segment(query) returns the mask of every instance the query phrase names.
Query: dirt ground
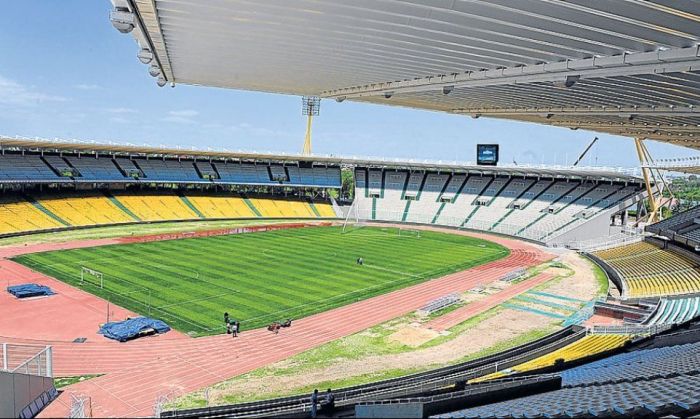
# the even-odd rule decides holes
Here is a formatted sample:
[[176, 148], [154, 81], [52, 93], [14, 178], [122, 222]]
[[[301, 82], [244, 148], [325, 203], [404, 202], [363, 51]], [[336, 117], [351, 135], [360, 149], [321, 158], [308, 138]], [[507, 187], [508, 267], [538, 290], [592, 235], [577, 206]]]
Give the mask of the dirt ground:
[[593, 268], [589, 262], [573, 251], [564, 253], [560, 257], [560, 261], [574, 270], [574, 275], [547, 288], [547, 292], [558, 295], [587, 301], [595, 297], [598, 291], [598, 285]]
[[[254, 396], [258, 398], [268, 395], [287, 393], [296, 389], [331, 380], [339, 380], [391, 370], [440, 367], [522, 335], [533, 330], [556, 326], [551, 318], [536, 313], [502, 308], [498, 313], [455, 336], [441, 344], [426, 348], [418, 348], [440, 334], [422, 327], [420, 321], [394, 325], [398, 330], [386, 338], [417, 349], [411, 351], [387, 355], [372, 355], [354, 360], [339, 359], [329, 360], [327, 365], [318, 365], [295, 374], [274, 373], [289, 368], [291, 359], [267, 367], [270, 373], [262, 377], [251, 377], [244, 380], [235, 379], [211, 388], [209, 392], [209, 400], [212, 405], [224, 403], [224, 396], [233, 394]], [[572, 251], [561, 255], [561, 262], [575, 270], [574, 274], [559, 281], [554, 280], [543, 290], [550, 293], [586, 301], [596, 297], [598, 286], [594, 273], [589, 263]], [[468, 302], [480, 299], [509, 285], [495, 280], [490, 284], [484, 284], [487, 292], [483, 294], [468, 292], [463, 295], [463, 301]], [[547, 268], [552, 272], [560, 275], [567, 272], [563, 269]]]
[[[395, 369], [409, 369], [433, 366], [438, 367], [458, 360], [468, 355], [493, 346], [500, 342], [514, 338], [529, 330], [546, 327], [551, 324], [551, 319], [536, 314], [506, 309], [447, 342], [433, 347], [392, 355], [372, 356], [357, 360], [338, 362], [316, 368], [305, 373], [291, 376], [275, 376], [272, 380], [268, 377], [257, 377], [242, 381], [236, 381], [217, 386], [209, 394], [211, 404], [217, 404], [223, 396], [230, 394], [254, 394], [259, 395], [280, 393], [293, 389], [327, 381], [331, 378], [335, 380]], [[270, 368], [275, 369], [274, 365]]]

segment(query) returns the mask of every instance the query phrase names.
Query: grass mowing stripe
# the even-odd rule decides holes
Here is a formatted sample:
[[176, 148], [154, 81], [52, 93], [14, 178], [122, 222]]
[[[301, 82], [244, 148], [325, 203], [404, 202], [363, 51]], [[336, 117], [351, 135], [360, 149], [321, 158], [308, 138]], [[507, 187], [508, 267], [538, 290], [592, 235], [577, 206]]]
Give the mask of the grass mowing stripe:
[[[255, 328], [286, 317], [298, 318], [374, 296], [503, 257], [509, 252], [497, 244], [470, 237], [423, 231], [420, 237], [405, 231], [399, 236], [397, 229], [364, 227], [342, 235], [340, 227], [311, 227], [236, 235], [186, 239], [69, 250], [22, 256], [15, 259], [74, 285], [78, 284], [81, 264], [105, 273], [105, 289], [86, 287], [88, 291], [101, 296], [114, 293], [120, 305], [143, 314], [148, 302], [153, 316], [162, 318], [181, 331], [193, 331], [196, 335], [216, 333], [222, 331], [221, 316], [224, 310], [242, 322], [243, 329]], [[359, 255], [365, 258], [367, 266], [359, 266], [354, 261]]]

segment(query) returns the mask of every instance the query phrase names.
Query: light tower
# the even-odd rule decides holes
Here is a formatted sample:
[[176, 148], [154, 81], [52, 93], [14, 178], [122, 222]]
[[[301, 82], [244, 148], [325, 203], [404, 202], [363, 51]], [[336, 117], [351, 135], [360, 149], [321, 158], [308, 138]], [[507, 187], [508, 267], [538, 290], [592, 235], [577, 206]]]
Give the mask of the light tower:
[[302, 99], [302, 115], [307, 116], [307, 126], [305, 139], [302, 152], [303, 155], [311, 155], [312, 151], [311, 139], [311, 135], [312, 121], [314, 116], [318, 116], [320, 111], [320, 98], [312, 96], [303, 96]]

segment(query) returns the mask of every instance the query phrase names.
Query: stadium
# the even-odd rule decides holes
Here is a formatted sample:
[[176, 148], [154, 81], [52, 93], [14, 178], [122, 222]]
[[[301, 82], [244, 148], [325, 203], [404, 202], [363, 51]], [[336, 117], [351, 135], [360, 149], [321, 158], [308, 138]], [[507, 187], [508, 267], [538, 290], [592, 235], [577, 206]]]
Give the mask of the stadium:
[[[698, 174], [698, 158], [654, 159], [646, 144], [659, 142], [697, 150], [700, 132], [700, 6], [690, 2], [654, 1], [319, 1], [111, 0], [112, 11], [103, 21], [134, 42], [136, 57], [160, 87], [190, 85], [300, 96], [307, 127], [302, 154], [0, 136], [0, 333], [0, 415], [7, 417], [432, 417], [693, 417], [700, 412], [700, 205], [679, 209], [669, 174]], [[328, 101], [400, 107], [558, 127], [630, 138], [640, 165], [633, 170], [582, 164], [597, 136], [571, 165], [503, 164], [498, 144], [478, 144], [474, 162], [323, 155], [312, 152], [311, 123]]]

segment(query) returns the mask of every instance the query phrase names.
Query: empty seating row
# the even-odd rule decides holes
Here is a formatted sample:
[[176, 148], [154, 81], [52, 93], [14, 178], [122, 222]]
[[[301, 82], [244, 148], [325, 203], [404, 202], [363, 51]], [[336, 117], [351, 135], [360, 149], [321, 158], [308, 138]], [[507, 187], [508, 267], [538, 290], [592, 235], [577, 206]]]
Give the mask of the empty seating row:
[[514, 374], [537, 370], [554, 365], [557, 360], [571, 361], [597, 354], [621, 347], [624, 343], [630, 339], [630, 336], [619, 334], [589, 334], [572, 343], [542, 356], [499, 372], [482, 377], [472, 381], [477, 382], [499, 378]]
[[483, 174], [455, 174], [357, 168], [355, 172], [356, 180], [356, 207], [361, 218], [443, 225], [498, 232], [541, 241], [549, 241], [626, 201], [642, 189], [638, 186], [590, 182], [541, 180], [534, 178], [491, 176]]
[[39, 156], [33, 155], [21, 156], [23, 155], [0, 155], [0, 181], [5, 182], [29, 182], [62, 181], [51, 168], [44, 163]]
[[638, 298], [696, 293], [700, 292], [700, 271], [694, 262], [682, 256], [670, 251], [661, 249], [647, 242], [642, 242], [596, 252], [593, 254], [617, 271], [623, 283], [623, 298]]
[[558, 390], [462, 410], [435, 416], [441, 418], [513, 418], [536, 417], [634, 417], [639, 414], [648, 417], [657, 417], [653, 412], [676, 408], [680, 411], [691, 408], [695, 410], [700, 403], [698, 397], [700, 393], [700, 381], [696, 375], [684, 374], [666, 378], [657, 377], [635, 381], [591, 386], [568, 387]]
[[700, 316], [700, 297], [693, 297], [689, 298], [665, 298], [660, 301], [657, 311], [652, 314], [644, 323], [649, 325], [664, 324], [675, 324], [685, 322]]
[[23, 199], [0, 197], [0, 234], [5, 234], [26, 231], [42, 230], [63, 227], [61, 223], [47, 214], [43, 212], [31, 203]]
[[112, 181], [123, 181], [128, 179], [119, 169], [114, 163], [112, 159], [104, 158], [100, 159], [92, 157], [66, 157], [67, 161], [77, 170], [80, 176], [79, 176], [78, 180], [94, 181], [101, 181], [105, 180]]
[[69, 155], [65, 156], [49, 155], [41, 155], [0, 154], [0, 182], [5, 183], [31, 182], [46, 183], [69, 182], [113, 182], [132, 181], [136, 179], [153, 182], [196, 183], [209, 182], [260, 185], [280, 185], [339, 188], [341, 184], [340, 168], [320, 166], [307, 167], [241, 163], [229, 162], [196, 162], [192, 161], [156, 158], [97, 157], [93, 155]]
[[567, 370], [560, 373], [562, 380], [562, 389], [461, 410], [436, 416], [456, 418], [567, 417], [585, 417], [634, 416], [638, 414], [651, 417], [663, 416], [675, 412], [685, 416], [684, 412], [696, 411], [700, 405], [700, 343], [690, 343], [674, 346], [640, 350], [617, 355]]
[[700, 218], [700, 206], [698, 206], [685, 211], [666, 219], [646, 227], [646, 230], [658, 234], [664, 234], [665, 231], [678, 232], [682, 227], [688, 223], [692, 223], [696, 218]]
[[646, 377], [659, 377], [668, 376], [672, 374], [700, 372], [700, 342], [665, 347], [639, 350], [616, 355], [561, 372], [563, 386], [570, 387], [585, 385], [629, 381]]
[[317, 202], [288, 198], [264, 197], [247, 199], [236, 195], [206, 195], [188, 194], [184, 196], [166, 192], [116, 192], [112, 195], [94, 192], [79, 193], [75, 192], [58, 194], [35, 194], [23, 196], [10, 196], [0, 197], [0, 235], [46, 230], [75, 226], [89, 226], [152, 221], [208, 219], [263, 218], [336, 218], [336, 212], [329, 203], [321, 201]]

